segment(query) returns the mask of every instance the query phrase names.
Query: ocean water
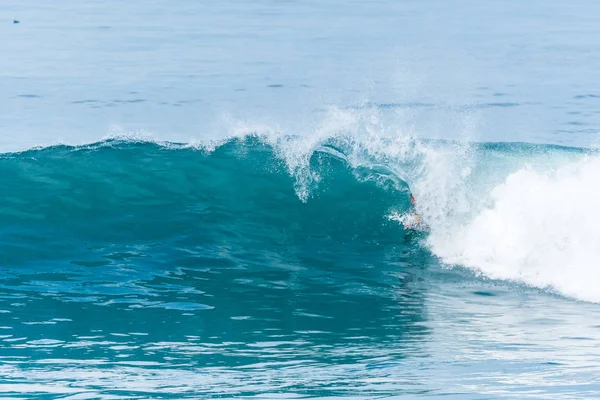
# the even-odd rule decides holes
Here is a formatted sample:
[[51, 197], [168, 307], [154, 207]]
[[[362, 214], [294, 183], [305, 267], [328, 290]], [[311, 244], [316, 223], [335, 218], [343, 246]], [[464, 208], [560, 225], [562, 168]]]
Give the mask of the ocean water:
[[[501, 1], [259, 1], [183, 2], [150, 1], [22, 2], [7, 0], [0, 9], [0, 397], [19, 399], [349, 398], [540, 399], [600, 399], [600, 189], [599, 129], [600, 5], [589, 0], [533, 2]], [[412, 214], [410, 192], [428, 231], [404, 230], [404, 223]]]

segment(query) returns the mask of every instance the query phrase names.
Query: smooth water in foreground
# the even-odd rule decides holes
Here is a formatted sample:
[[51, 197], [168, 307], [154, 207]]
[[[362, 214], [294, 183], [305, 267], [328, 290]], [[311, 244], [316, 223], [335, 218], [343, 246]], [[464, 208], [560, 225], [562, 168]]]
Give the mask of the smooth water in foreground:
[[[597, 80], [600, 49], [597, 2], [437, 1], [224, 1], [220, 2], [90, 1], [80, 4], [7, 1], [0, 7], [0, 397], [19, 399], [347, 398], [542, 399], [600, 399], [600, 205], [598, 144], [600, 84]], [[404, 231], [403, 222], [412, 214], [409, 192], [429, 232]]]

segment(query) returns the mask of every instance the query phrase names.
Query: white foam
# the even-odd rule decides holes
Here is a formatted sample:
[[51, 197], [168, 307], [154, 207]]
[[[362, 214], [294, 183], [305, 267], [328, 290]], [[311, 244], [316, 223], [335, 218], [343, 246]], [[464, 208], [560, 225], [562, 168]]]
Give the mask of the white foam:
[[551, 170], [523, 167], [508, 175], [505, 181], [496, 186], [488, 193], [479, 193], [487, 205], [465, 222], [455, 225], [452, 232], [439, 230], [433, 233], [429, 241], [432, 251], [447, 263], [463, 265], [493, 278], [519, 281], [536, 287], [553, 289], [564, 295], [585, 301], [600, 302], [600, 204], [600, 188], [597, 181], [600, 176], [600, 157], [588, 156]]

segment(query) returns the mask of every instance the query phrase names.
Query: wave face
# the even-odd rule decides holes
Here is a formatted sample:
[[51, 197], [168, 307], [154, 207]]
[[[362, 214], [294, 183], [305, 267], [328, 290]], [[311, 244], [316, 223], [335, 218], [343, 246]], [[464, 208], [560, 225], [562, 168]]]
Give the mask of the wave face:
[[[600, 171], [600, 159], [593, 152], [572, 148], [518, 144], [471, 144], [398, 138], [339, 136], [312, 138], [251, 134], [215, 143], [188, 145], [114, 139], [80, 147], [56, 146], [0, 156], [0, 183], [7, 194], [0, 199], [1, 236], [5, 246], [3, 265], [17, 265], [68, 258], [82, 265], [99, 263], [91, 248], [123, 243], [161, 249], [161, 245], [189, 249], [217, 258], [220, 251], [241, 252], [255, 261], [269, 262], [288, 256], [287, 262], [318, 247], [328, 254], [351, 251], [362, 255], [382, 246], [396, 246], [419, 257], [429, 254], [446, 266], [462, 266], [491, 278], [512, 280], [587, 301], [600, 302], [594, 283], [598, 281], [598, 237], [600, 193], [593, 182]], [[430, 228], [429, 235], [412, 238], [402, 230], [402, 219], [410, 212], [409, 191], [417, 198], [417, 209]]]
[[0, 159], [1, 184], [9, 194], [1, 199], [0, 211], [4, 237], [9, 240], [12, 235], [43, 235], [52, 242], [38, 247], [30, 236], [32, 246], [26, 253], [17, 248], [6, 255], [13, 263], [41, 259], [62, 258], [74, 248], [60, 248], [68, 239], [82, 243], [133, 243], [193, 241], [207, 249], [224, 245], [255, 246], [258, 253], [314, 242], [333, 246], [349, 242], [362, 245], [402, 243], [397, 224], [384, 218], [391, 209], [405, 206], [405, 194], [393, 188], [393, 183], [370, 173], [358, 179], [342, 160], [326, 152], [315, 152], [310, 158], [306, 175], [297, 170], [290, 176], [284, 161], [277, 157], [273, 148], [253, 138], [226, 142], [212, 152], [174, 145], [162, 145], [145, 142], [109, 141], [83, 147], [55, 147], [6, 155]]

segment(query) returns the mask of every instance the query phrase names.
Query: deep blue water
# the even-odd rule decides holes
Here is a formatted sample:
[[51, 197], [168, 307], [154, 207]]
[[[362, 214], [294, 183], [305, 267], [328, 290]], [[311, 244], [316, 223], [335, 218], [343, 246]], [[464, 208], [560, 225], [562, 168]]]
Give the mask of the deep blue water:
[[[363, 2], [260, 1], [248, 2], [91, 1], [76, 5], [57, 2], [0, 3], [0, 397], [36, 399], [223, 398], [298, 398], [593, 399], [600, 397], [600, 249], [598, 127], [598, 4], [590, 1], [560, 2], [383, 1]], [[404, 230], [413, 213], [410, 192], [428, 231]]]

